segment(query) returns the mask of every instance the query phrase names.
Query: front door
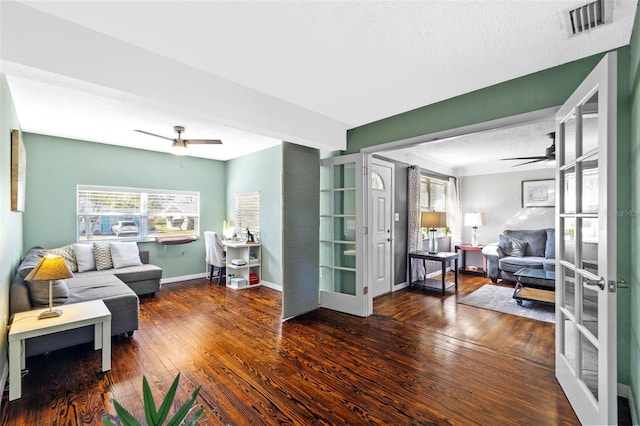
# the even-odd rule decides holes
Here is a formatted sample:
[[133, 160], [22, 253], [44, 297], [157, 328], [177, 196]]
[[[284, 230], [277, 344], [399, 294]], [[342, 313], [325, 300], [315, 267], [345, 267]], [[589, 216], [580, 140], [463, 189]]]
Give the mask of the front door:
[[616, 69], [616, 53], [608, 53], [557, 113], [556, 186], [558, 198], [556, 217], [556, 376], [581, 422], [585, 424], [617, 424], [616, 316], [616, 214], [607, 214], [616, 210], [616, 104], [617, 100]]
[[393, 245], [392, 241], [393, 209], [393, 164], [375, 158], [371, 165], [370, 182], [369, 190], [370, 210], [372, 219], [371, 228], [371, 249], [372, 263], [370, 267], [370, 273], [373, 298], [392, 291], [392, 277]]

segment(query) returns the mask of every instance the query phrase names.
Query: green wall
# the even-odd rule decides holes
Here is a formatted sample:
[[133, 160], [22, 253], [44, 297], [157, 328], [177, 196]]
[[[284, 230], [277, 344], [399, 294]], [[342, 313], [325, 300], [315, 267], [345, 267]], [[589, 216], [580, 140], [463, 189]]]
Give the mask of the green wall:
[[[200, 237], [205, 230], [222, 231], [222, 224], [225, 217], [226, 167], [224, 162], [190, 157], [178, 157], [168, 154], [56, 137], [24, 133], [24, 139], [28, 156], [26, 209], [24, 216], [24, 251], [35, 245], [52, 248], [76, 242], [76, 185], [81, 184], [196, 191], [200, 191]], [[154, 242], [139, 242], [140, 249], [150, 251], [150, 262], [163, 268], [163, 279], [205, 273], [204, 239], [200, 238], [195, 244], [167, 246], [165, 253], [161, 256], [164, 247]]]
[[[593, 56], [528, 75], [410, 111], [349, 130], [347, 137], [347, 153], [358, 152], [363, 148], [427, 134], [561, 105], [602, 58], [603, 54]], [[630, 212], [631, 204], [630, 194], [632, 187], [629, 178], [632, 170], [630, 160], [630, 111], [629, 64], [630, 50], [628, 46], [618, 49], [618, 165], [617, 169], [618, 185], [618, 212]], [[630, 351], [630, 290], [622, 289], [618, 291], [618, 383], [630, 384], [630, 355], [636, 357], [637, 349]], [[617, 246], [618, 260], [617, 264], [619, 277], [631, 282], [631, 259], [636, 257], [631, 257], [631, 217], [624, 215], [618, 218]], [[633, 279], [632, 286], [638, 281]]]
[[0, 207], [0, 351], [0, 385], [4, 385], [3, 374], [8, 372], [7, 353], [7, 326], [9, 310], [9, 287], [22, 253], [22, 245], [23, 213], [11, 211], [11, 182], [10, 177], [11, 167], [10, 142], [12, 129], [20, 129], [15, 109], [5, 76], [0, 73]]
[[262, 269], [262, 279], [278, 286], [282, 286], [282, 171], [283, 167], [282, 154], [282, 146], [278, 145], [255, 153], [227, 161], [226, 210], [226, 219], [235, 221], [235, 194], [243, 192], [260, 191], [260, 239], [262, 243], [261, 263]]
[[639, 123], [640, 115], [640, 9], [637, 9], [630, 47], [630, 58], [628, 82], [630, 86], [631, 109], [629, 114], [630, 122], [631, 145], [629, 158], [631, 171], [629, 189], [631, 197], [631, 230], [630, 234], [631, 244], [631, 258], [637, 261], [631, 262], [630, 299], [631, 308], [630, 321], [629, 351], [630, 355], [630, 383], [633, 393], [636, 413], [640, 412], [640, 402], [638, 398], [640, 394], [640, 315], [638, 311], [640, 304], [640, 291], [637, 286], [640, 281], [640, 266], [637, 260], [640, 256], [640, 222], [637, 217], [640, 210], [640, 127]]

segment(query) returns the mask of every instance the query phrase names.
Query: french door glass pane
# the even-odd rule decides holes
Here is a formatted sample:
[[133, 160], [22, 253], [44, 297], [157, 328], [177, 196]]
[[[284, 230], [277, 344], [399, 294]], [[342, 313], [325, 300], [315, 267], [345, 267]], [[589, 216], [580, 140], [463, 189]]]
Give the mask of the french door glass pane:
[[564, 273], [564, 300], [563, 305], [571, 314], [575, 315], [575, 273], [570, 269], [562, 266]]
[[581, 218], [582, 225], [581, 254], [581, 262], [580, 267], [587, 270], [595, 275], [599, 275], [598, 241], [599, 220], [596, 218]]
[[574, 111], [566, 120], [562, 125], [564, 129], [565, 138], [564, 151], [564, 160], [561, 164], [567, 164], [576, 159], [576, 117]]
[[585, 336], [581, 336], [582, 360], [582, 378], [588, 388], [597, 401], [598, 399], [598, 350]]
[[596, 92], [587, 102], [583, 107], [583, 113], [582, 117], [583, 123], [583, 132], [582, 149], [581, 151], [583, 155], [597, 148], [599, 143], [598, 134], [599, 121], [598, 110], [598, 92]]
[[585, 286], [583, 288], [582, 306], [583, 312], [582, 323], [596, 338], [598, 335], [598, 306], [597, 302], [598, 292], [597, 287]]
[[564, 251], [562, 259], [571, 263], [575, 265], [576, 261], [575, 254], [576, 256], [576, 245], [575, 236], [576, 226], [576, 222], [575, 218], [561, 218], [561, 226], [564, 238]]
[[562, 172], [564, 192], [564, 205], [561, 213], [572, 213], [576, 212], [576, 182], [575, 167], [572, 167]]
[[356, 275], [355, 271], [347, 270], [336, 269], [334, 272], [334, 291], [337, 292], [350, 295], [356, 295]]
[[598, 213], [599, 202], [598, 197], [599, 196], [598, 189], [598, 154], [591, 156], [581, 163], [582, 165], [582, 189], [581, 198], [582, 200], [581, 211], [585, 213]]

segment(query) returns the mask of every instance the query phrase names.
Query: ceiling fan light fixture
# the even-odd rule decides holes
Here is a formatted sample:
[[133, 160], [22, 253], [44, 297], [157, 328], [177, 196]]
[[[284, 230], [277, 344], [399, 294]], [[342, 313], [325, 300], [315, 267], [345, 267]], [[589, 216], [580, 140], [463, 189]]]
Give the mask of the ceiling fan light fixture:
[[175, 140], [172, 144], [170, 150], [172, 154], [181, 156], [182, 155], [186, 155], [187, 151], [187, 144], [182, 140]]

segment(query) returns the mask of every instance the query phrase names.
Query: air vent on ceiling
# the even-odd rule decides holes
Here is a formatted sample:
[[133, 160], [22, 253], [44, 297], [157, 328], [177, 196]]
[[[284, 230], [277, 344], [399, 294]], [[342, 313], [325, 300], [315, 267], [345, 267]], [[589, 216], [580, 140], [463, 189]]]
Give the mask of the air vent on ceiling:
[[609, 17], [605, 10], [606, 6], [603, 0], [596, 0], [585, 5], [568, 11], [570, 24], [569, 29], [573, 36], [593, 29], [606, 23]]

